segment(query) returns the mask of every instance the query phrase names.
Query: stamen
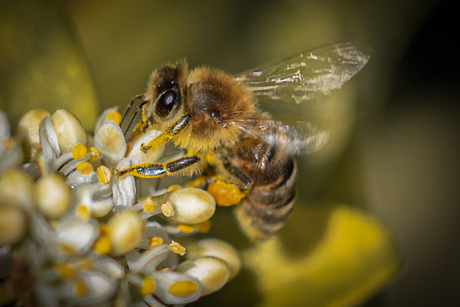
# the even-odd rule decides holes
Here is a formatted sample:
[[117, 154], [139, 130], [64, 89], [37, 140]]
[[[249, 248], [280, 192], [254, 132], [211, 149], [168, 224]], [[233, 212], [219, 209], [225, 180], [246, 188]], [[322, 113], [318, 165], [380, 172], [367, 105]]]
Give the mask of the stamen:
[[87, 176], [91, 174], [94, 170], [93, 166], [90, 164], [88, 164], [86, 168], [83, 170], [81, 172], [82, 175]]
[[161, 210], [164, 216], [165, 215], [166, 217], [170, 217], [174, 215], [175, 211], [174, 207], [172, 202], [168, 200], [167, 202], [161, 205]]
[[57, 263], [56, 265], [56, 269], [60, 275], [62, 277], [68, 279], [72, 278], [75, 274], [75, 271], [69, 264], [65, 263]]
[[112, 174], [108, 168], [105, 166], [103, 165], [97, 168], [97, 176], [101, 184], [104, 185], [110, 182], [112, 178]]
[[120, 125], [122, 119], [122, 115], [118, 112], [111, 110], [107, 115], [107, 119], [108, 121], [112, 120], [113, 121], [118, 125]]
[[75, 170], [81, 172], [83, 172], [90, 164], [90, 162], [86, 161], [80, 163], [76, 166]]
[[198, 231], [202, 233], [205, 233], [209, 232], [211, 224], [210, 220], [206, 220], [208, 221], [205, 221], [197, 225]]
[[85, 205], [81, 204], [77, 206], [76, 211], [76, 215], [79, 219], [84, 220], [88, 220], [91, 216], [90, 210], [85, 206]]
[[147, 197], [143, 202], [143, 211], [147, 213], [154, 212], [155, 210], [155, 203], [152, 198], [153, 197]]
[[167, 192], [170, 192], [174, 190], [180, 189], [183, 187], [179, 185], [172, 185], [168, 187]]
[[91, 147], [90, 150], [91, 153], [90, 160], [93, 161], [95, 160], [102, 155], [102, 153], [99, 149], [95, 147]]
[[84, 281], [77, 281], [75, 284], [75, 293], [77, 297], [83, 297], [87, 295], [88, 291], [86, 284], [85, 285]]
[[148, 244], [151, 248], [152, 247], [165, 243], [164, 242], [163, 238], [156, 236], [152, 236], [148, 238]]
[[143, 282], [140, 288], [141, 293], [145, 296], [151, 294], [155, 290], [156, 284], [155, 286], [155, 282], [152, 278], [146, 277], [143, 280]]
[[190, 281], [179, 281], [169, 286], [168, 293], [174, 296], [184, 297], [194, 293], [197, 291], [198, 287], [196, 284]]
[[107, 235], [102, 235], [95, 243], [93, 248], [95, 252], [96, 252], [102, 255], [109, 254], [112, 249], [112, 245]]
[[169, 243], [169, 248], [175, 253], [180, 255], [183, 256], [185, 255], [186, 251], [185, 247], [184, 247], [178, 243], [172, 240], [170, 244]]
[[195, 229], [194, 225], [182, 224], [178, 224], [177, 227], [181, 232], [186, 233], [192, 233], [194, 230]]
[[72, 158], [76, 160], [76, 159], [80, 159], [85, 157], [88, 152], [88, 150], [86, 146], [81, 144], [76, 144], [72, 149]]

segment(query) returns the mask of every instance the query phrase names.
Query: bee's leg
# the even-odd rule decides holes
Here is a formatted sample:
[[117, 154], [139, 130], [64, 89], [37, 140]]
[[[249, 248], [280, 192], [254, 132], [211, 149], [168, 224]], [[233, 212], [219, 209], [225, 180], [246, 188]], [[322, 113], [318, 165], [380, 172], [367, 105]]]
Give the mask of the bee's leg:
[[245, 186], [241, 189], [245, 190], [250, 189], [252, 185], [252, 180], [250, 179], [242, 173], [241, 173], [239, 169], [231, 164], [228, 160], [224, 158], [222, 161], [223, 162], [222, 164], [226, 171], [234, 177], [238, 179]]
[[201, 161], [199, 156], [194, 155], [185, 157], [165, 163], [146, 163], [132, 166], [128, 168], [121, 170], [116, 170], [114, 175], [118, 178], [124, 175], [129, 174], [137, 177], [144, 178], [157, 178], [161, 177], [165, 175], [172, 175], [184, 170], [187, 168], [192, 166]]
[[141, 146], [144, 153], [151, 149], [155, 149], [156, 148], [160, 145], [170, 140], [171, 139], [186, 128], [190, 120], [191, 116], [191, 115], [187, 113], [181, 118], [173, 125], [167, 129], [167, 130], [147, 144], [142, 144]]
[[[252, 186], [252, 181], [246, 176], [238, 170], [238, 168], [231, 164], [226, 157], [222, 156], [219, 157], [215, 156], [208, 160], [209, 163], [222, 171], [203, 182], [206, 189], [215, 199], [217, 204], [221, 206], [230, 206], [238, 204], [246, 195], [250, 190]], [[202, 182], [200, 186], [204, 186]]]

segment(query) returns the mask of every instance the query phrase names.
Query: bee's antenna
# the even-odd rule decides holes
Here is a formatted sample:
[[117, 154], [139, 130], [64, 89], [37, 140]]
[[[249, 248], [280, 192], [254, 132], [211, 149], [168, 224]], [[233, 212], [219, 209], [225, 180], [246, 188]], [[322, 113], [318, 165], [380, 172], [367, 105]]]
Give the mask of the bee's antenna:
[[[140, 103], [134, 112], [129, 123], [126, 128], [124, 132], [124, 136], [126, 137], [126, 135], [128, 132], [134, 120], [137, 115], [142, 109], [143, 106], [147, 103], [148, 103], [148, 100], [147, 100]], [[129, 105], [128, 105], [126, 110], [121, 121], [120, 126], [121, 127], [129, 112], [133, 106], [137, 101], [142, 100], [144, 99], [144, 95], [142, 94], [135, 96]]]
[[144, 94], [138, 94], [140, 95], [136, 95], [128, 105], [122, 118], [122, 120], [120, 124], [120, 128], [123, 123], [127, 116], [127, 115], [131, 109], [135, 102], [137, 102], [139, 100], [144, 99]]

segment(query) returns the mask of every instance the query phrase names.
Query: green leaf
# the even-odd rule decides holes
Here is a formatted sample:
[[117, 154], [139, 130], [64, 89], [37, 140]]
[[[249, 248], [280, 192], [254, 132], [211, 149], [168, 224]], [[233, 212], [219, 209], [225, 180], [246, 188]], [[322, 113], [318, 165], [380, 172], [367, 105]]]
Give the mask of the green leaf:
[[53, 112], [57, 109], [68, 109], [80, 119], [85, 129], [90, 130], [95, 121], [97, 113], [97, 101], [91, 78], [79, 45], [68, 22], [57, 1], [42, 1], [21, 0], [17, 1], [0, 1], [0, 108], [7, 112], [12, 129], [15, 128], [20, 118], [29, 110], [39, 108]]

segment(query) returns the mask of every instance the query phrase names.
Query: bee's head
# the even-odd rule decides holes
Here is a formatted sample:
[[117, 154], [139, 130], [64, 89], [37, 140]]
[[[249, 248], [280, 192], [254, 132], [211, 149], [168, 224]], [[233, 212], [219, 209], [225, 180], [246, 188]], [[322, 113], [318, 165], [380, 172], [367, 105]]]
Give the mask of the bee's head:
[[238, 83], [231, 77], [221, 72], [204, 68], [195, 69], [187, 79], [187, 68], [185, 62], [174, 65], [165, 65], [156, 70], [152, 75], [145, 98], [149, 101], [144, 108], [144, 123], [147, 119], [152, 118], [156, 128], [161, 131], [165, 131], [179, 121], [184, 115], [189, 114], [190, 118], [187, 126], [181, 127], [182, 131], [173, 139], [178, 146], [195, 151], [205, 151], [233, 144], [237, 142], [240, 131], [231, 124], [232, 119], [238, 119], [254, 111], [254, 102], [252, 93]]
[[168, 64], [156, 69], [152, 74], [145, 97], [150, 102], [145, 106], [143, 115], [144, 121], [152, 117], [153, 121], [157, 124], [159, 129], [169, 126], [179, 119], [185, 113], [186, 87], [186, 80], [187, 66], [184, 62], [174, 65]]

